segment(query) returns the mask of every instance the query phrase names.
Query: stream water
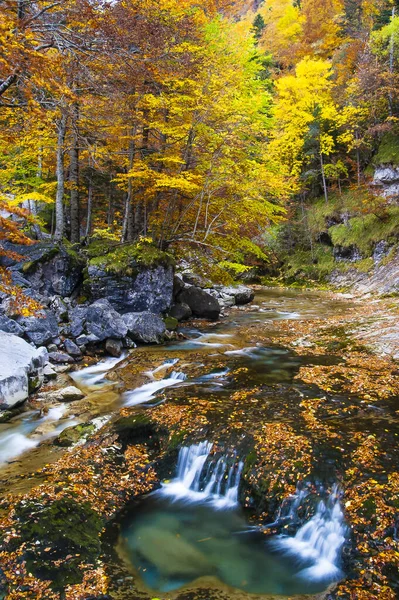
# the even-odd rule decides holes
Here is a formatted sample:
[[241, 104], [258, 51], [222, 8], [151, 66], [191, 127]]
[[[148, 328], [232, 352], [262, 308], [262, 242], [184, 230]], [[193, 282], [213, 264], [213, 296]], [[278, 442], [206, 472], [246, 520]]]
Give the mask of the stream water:
[[[233, 451], [213, 461], [210, 457], [213, 443], [203, 442], [180, 449], [176, 477], [154, 493], [127, 519], [122, 532], [123, 544], [128, 555], [149, 588], [162, 592], [178, 589], [194, 579], [205, 576], [215, 576], [227, 585], [257, 594], [296, 594], [321, 592], [332, 582], [341, 579], [343, 574], [339, 566], [341, 548], [345, 541], [346, 530], [337, 487], [318, 503], [314, 516], [299, 528], [295, 536], [274, 536], [266, 538], [260, 527], [249, 526], [239, 506], [238, 493], [243, 463]], [[290, 518], [294, 520], [302, 497], [299, 493], [290, 503]]]
[[[207, 427], [198, 427], [194, 442], [182, 444], [170, 480], [165, 480], [158, 491], [142, 500], [123, 520], [118, 547], [121, 561], [140, 577], [144, 589], [165, 593], [182, 587], [202, 577], [212, 577], [228, 586], [256, 594], [317, 594], [344, 577], [341, 555], [343, 546], [348, 537], [337, 474], [340, 468], [341, 452], [328, 440], [319, 439], [313, 453], [313, 480], [303, 484], [279, 506], [268, 523], [255, 525], [246, 509], [239, 505], [247, 440], [251, 437], [253, 423], [287, 423], [296, 433], [305, 431], [298, 407], [301, 399], [324, 396], [316, 388], [293, 380], [302, 365], [328, 365], [340, 363], [338, 356], [297, 354], [290, 348], [273, 343], [273, 322], [284, 320], [293, 323], [299, 319], [328, 318], [350, 310], [348, 301], [333, 300], [324, 294], [265, 290], [258, 293], [253, 306], [233, 311], [223, 322], [200, 331], [193, 327], [181, 328], [187, 339], [157, 348], [136, 348], [129, 357], [109, 359], [71, 374], [74, 382], [84, 388], [107, 396], [107, 390], [119, 379], [107, 375], [110, 370], [125, 365], [125, 372], [148, 357], [148, 365], [142, 369], [142, 383], [131, 388], [125, 376], [123, 389], [106, 402], [89, 409], [91, 417], [116, 415], [121, 408], [133, 411], [150, 411], [163, 403], [179, 406], [193, 405], [204, 400], [209, 406]], [[3, 463], [19, 457], [21, 461], [35, 448], [68, 426], [80, 420], [79, 410], [56, 405], [44, 417], [35, 412], [26, 412], [0, 428], [0, 450]], [[363, 414], [356, 427], [364, 431], [377, 425], [369, 419], [374, 409], [362, 406]], [[349, 403], [348, 397], [331, 394], [327, 402], [335, 411]], [[239, 414], [243, 433], [231, 435], [229, 424], [233, 414]], [[340, 433], [347, 427], [349, 432], [352, 425], [342, 424], [334, 411], [329, 425]], [[249, 398], [238, 405], [234, 395], [247, 389]], [[261, 327], [265, 322], [271, 323], [266, 336]], [[311, 496], [310, 511], [302, 509]]]

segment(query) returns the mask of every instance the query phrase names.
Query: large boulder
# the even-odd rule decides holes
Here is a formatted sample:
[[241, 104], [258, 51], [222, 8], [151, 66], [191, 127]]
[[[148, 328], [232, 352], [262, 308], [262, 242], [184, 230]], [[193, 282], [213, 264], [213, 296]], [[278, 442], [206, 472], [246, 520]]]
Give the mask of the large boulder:
[[399, 198], [399, 167], [391, 165], [379, 165], [375, 170], [372, 185], [375, 187], [378, 194], [388, 198]]
[[127, 333], [127, 326], [119, 313], [115, 311], [108, 299], [101, 299], [88, 306], [79, 306], [74, 308], [69, 311], [69, 319], [70, 321], [69, 332], [71, 336], [77, 339], [77, 343], [80, 345], [79, 340], [83, 335], [85, 338], [85, 343], [101, 342], [110, 338], [117, 339], [121, 339], [125, 337]]
[[88, 278], [85, 282], [85, 287], [93, 299], [107, 298], [115, 309], [122, 313], [147, 311], [157, 313], [165, 312], [172, 305], [173, 283], [173, 267], [160, 265], [149, 268], [141, 268], [131, 275], [121, 274], [114, 274], [101, 265], [89, 264], [88, 269]]
[[6, 315], [0, 314], [0, 330], [5, 332], [14, 334], [19, 336], [23, 335], [24, 330], [23, 329], [16, 321], [7, 317]]
[[103, 341], [109, 338], [120, 339], [124, 338], [127, 333], [127, 327], [122, 317], [113, 308], [108, 299], [102, 299], [95, 302], [87, 308], [85, 319], [86, 321], [85, 328], [88, 335], [96, 336], [99, 341]]
[[179, 294], [178, 299], [179, 302], [188, 305], [194, 316], [213, 320], [218, 319], [221, 308], [217, 299], [200, 288], [192, 286], [185, 289]]
[[23, 317], [18, 317], [17, 321], [27, 338], [37, 346], [46, 345], [59, 336], [59, 328], [57, 320], [54, 314], [51, 311], [45, 310], [40, 312], [37, 316]]
[[70, 296], [81, 282], [84, 265], [84, 260], [74, 251], [68, 247], [47, 241], [25, 246], [5, 243], [5, 249], [16, 253], [23, 257], [21, 262], [6, 258], [2, 258], [2, 262], [12, 270], [20, 272], [29, 285], [35, 292], [45, 296], [59, 295], [63, 297]]
[[148, 343], [161, 343], [164, 339], [166, 328], [164, 321], [159, 315], [146, 311], [144, 312], [128, 313], [122, 316], [127, 328], [129, 337], [137, 342]]
[[180, 322], [181, 321], [188, 320], [192, 316], [192, 312], [190, 308], [187, 304], [181, 303], [176, 303], [178, 304], [173, 304], [168, 313], [170, 317], [172, 317], [176, 319]]
[[243, 305], [249, 303], [254, 299], [255, 293], [251, 288], [244, 285], [239, 285], [235, 286], [215, 286], [215, 288], [221, 293], [222, 297], [231, 297], [234, 301], [234, 305]]
[[36, 349], [24, 340], [12, 334], [0, 331], [0, 407], [7, 409], [25, 400], [29, 394], [30, 387], [36, 387], [42, 379], [43, 372], [43, 368], [48, 358], [46, 349], [42, 348]]

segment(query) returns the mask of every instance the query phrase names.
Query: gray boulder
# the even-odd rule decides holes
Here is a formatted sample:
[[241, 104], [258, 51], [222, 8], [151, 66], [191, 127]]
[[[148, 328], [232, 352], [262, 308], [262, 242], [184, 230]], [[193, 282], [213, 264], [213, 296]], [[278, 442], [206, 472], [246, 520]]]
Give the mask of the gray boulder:
[[190, 308], [187, 304], [183, 303], [176, 303], [178, 304], [173, 304], [171, 308], [168, 313], [169, 315], [170, 316], [176, 319], [180, 322], [188, 319], [192, 316], [192, 312]]
[[214, 286], [220, 292], [223, 298], [231, 296], [234, 300], [234, 304], [238, 305], [242, 305], [246, 304], [250, 302], [254, 299], [255, 294], [253, 290], [249, 287], [242, 285], [235, 286]]
[[70, 402], [79, 400], [84, 397], [84, 393], [82, 393], [80, 389], [74, 386], [69, 386], [51, 394], [51, 398], [60, 402]]
[[85, 327], [89, 340], [92, 341], [91, 335], [97, 338], [95, 341], [103, 341], [109, 338], [122, 339], [127, 335], [127, 327], [122, 317], [113, 309], [111, 304], [108, 299], [102, 299], [97, 301], [88, 307], [85, 315], [86, 321]]
[[71, 309], [68, 314], [69, 318], [70, 324], [69, 330], [71, 335], [75, 338], [79, 337], [84, 331], [84, 327], [86, 319], [87, 307], [79, 306]]
[[59, 336], [59, 329], [57, 319], [51, 311], [45, 310], [38, 314], [38, 316], [24, 317], [18, 317], [17, 321], [30, 341], [34, 343], [37, 346], [46, 345]]
[[12, 270], [20, 271], [25, 279], [29, 281], [30, 287], [39, 293], [45, 296], [59, 295], [63, 297], [70, 296], [81, 282], [84, 262], [79, 255], [68, 247], [55, 244], [49, 240], [28, 246], [24, 246], [6, 243], [6, 249], [13, 251], [24, 257], [20, 262], [9, 259], [5, 266], [10, 266]]
[[161, 343], [165, 337], [166, 327], [164, 321], [159, 315], [144, 311], [146, 312], [128, 313], [122, 316], [127, 328], [129, 337], [137, 342], [148, 343]]
[[82, 353], [78, 345], [74, 342], [72, 340], [66, 339], [64, 342], [64, 347], [66, 352], [70, 355], [74, 357], [80, 357]]
[[14, 334], [19, 336], [23, 335], [23, 329], [15, 320], [11, 319], [4, 315], [0, 314], [0, 330], [5, 332]]
[[140, 268], [134, 276], [118, 275], [108, 272], [101, 266], [90, 264], [88, 268], [88, 278], [84, 283], [93, 299], [107, 298], [115, 309], [122, 313], [147, 311], [157, 313], [165, 312], [172, 305], [173, 283], [173, 267], [160, 265], [152, 268]]
[[181, 303], [187, 304], [191, 310], [194, 316], [214, 320], [218, 319], [221, 308], [216, 298], [203, 290], [194, 286], [185, 289], [178, 295], [178, 301]]
[[105, 346], [106, 352], [112, 356], [117, 357], [121, 356], [123, 349], [123, 344], [121, 340], [117, 339], [109, 338], [106, 342]]
[[50, 362], [63, 364], [68, 363], [73, 363], [75, 362], [73, 358], [67, 354], [62, 352], [50, 352], [49, 355]]
[[37, 388], [43, 377], [43, 368], [48, 358], [46, 349], [42, 348], [36, 349], [24, 340], [12, 334], [0, 331], [0, 408], [9, 408], [27, 399], [30, 388]]

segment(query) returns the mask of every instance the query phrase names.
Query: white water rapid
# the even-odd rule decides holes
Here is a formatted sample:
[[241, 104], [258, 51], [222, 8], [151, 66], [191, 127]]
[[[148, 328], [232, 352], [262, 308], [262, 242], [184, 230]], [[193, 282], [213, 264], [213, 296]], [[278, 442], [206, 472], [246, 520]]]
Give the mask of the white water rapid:
[[172, 481], [163, 484], [162, 489], [155, 493], [188, 503], [209, 503], [217, 509], [231, 509], [238, 506], [238, 491], [243, 464], [233, 454], [233, 459], [223, 455], [217, 462], [210, 462], [206, 467], [206, 463], [212, 449], [213, 444], [206, 441], [189, 447], [184, 447], [180, 449], [177, 470], [177, 475]]
[[342, 547], [346, 538], [347, 528], [344, 522], [344, 515], [340, 503], [338, 487], [334, 487], [326, 502], [320, 501], [314, 516], [298, 530], [295, 537], [279, 536], [272, 542], [272, 546], [276, 549], [294, 557], [306, 566], [296, 575], [300, 578], [313, 581], [337, 581], [344, 575], [338, 565]]
[[68, 375], [77, 383], [89, 387], [104, 383], [105, 377], [109, 371], [126, 358], [127, 354], [123, 354], [121, 357], [115, 358], [108, 357], [94, 365], [85, 368], [71, 373]]
[[[132, 406], [145, 403], [155, 398], [156, 393], [161, 390], [180, 384], [185, 381], [187, 377], [184, 373], [174, 371], [167, 377], [160, 380], [154, 380], [139, 387], [134, 390], [124, 393], [123, 398], [123, 402], [124, 406]], [[153, 374], [161, 369], [159, 367], [152, 372], [146, 373], [154, 379]]]

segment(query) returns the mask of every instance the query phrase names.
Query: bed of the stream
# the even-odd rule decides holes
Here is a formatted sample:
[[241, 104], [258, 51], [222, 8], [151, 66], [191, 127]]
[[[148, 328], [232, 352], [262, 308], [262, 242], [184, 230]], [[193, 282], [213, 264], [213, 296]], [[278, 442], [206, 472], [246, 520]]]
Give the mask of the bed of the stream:
[[[194, 323], [179, 328], [186, 338], [155, 348], [138, 348], [120, 359], [107, 359], [71, 374], [75, 383], [90, 393], [85, 402], [52, 406], [46, 414], [28, 410], [0, 428], [0, 445], [3, 481], [23, 470], [24, 460], [40, 466], [46, 460], [56, 460], [60, 451], [51, 443], [63, 429], [92, 418], [98, 428], [113, 420], [122, 408], [124, 414], [145, 414], [160, 420], [166, 408], [180, 410], [190, 406], [192, 422], [179, 421], [175, 429], [175, 455], [156, 491], [135, 501], [123, 511], [113, 535], [108, 536], [109, 575], [116, 598], [130, 598], [117, 593], [132, 586], [132, 598], [161, 598], [180, 593], [197, 580], [219, 582], [223, 588], [261, 596], [318, 594], [348, 576], [348, 548], [353, 548], [348, 517], [345, 513], [347, 472], [352, 466], [357, 436], [380, 435], [389, 448], [394, 447], [398, 429], [394, 406], [387, 401], [378, 405], [333, 389], [328, 393], [296, 377], [302, 367], [339, 365], [344, 359], [337, 353], [306, 351], [306, 340], [298, 339], [301, 352], [274, 340], [274, 324], [284, 320], [293, 326], [300, 320], [325, 319], [351, 311], [351, 302], [312, 292], [260, 290], [251, 306], [233, 310], [222, 322], [197, 328]], [[388, 451], [381, 465], [385, 475], [396, 466], [397, 455]], [[136, 381], [139, 372], [139, 384], [131, 387], [129, 381]]]

